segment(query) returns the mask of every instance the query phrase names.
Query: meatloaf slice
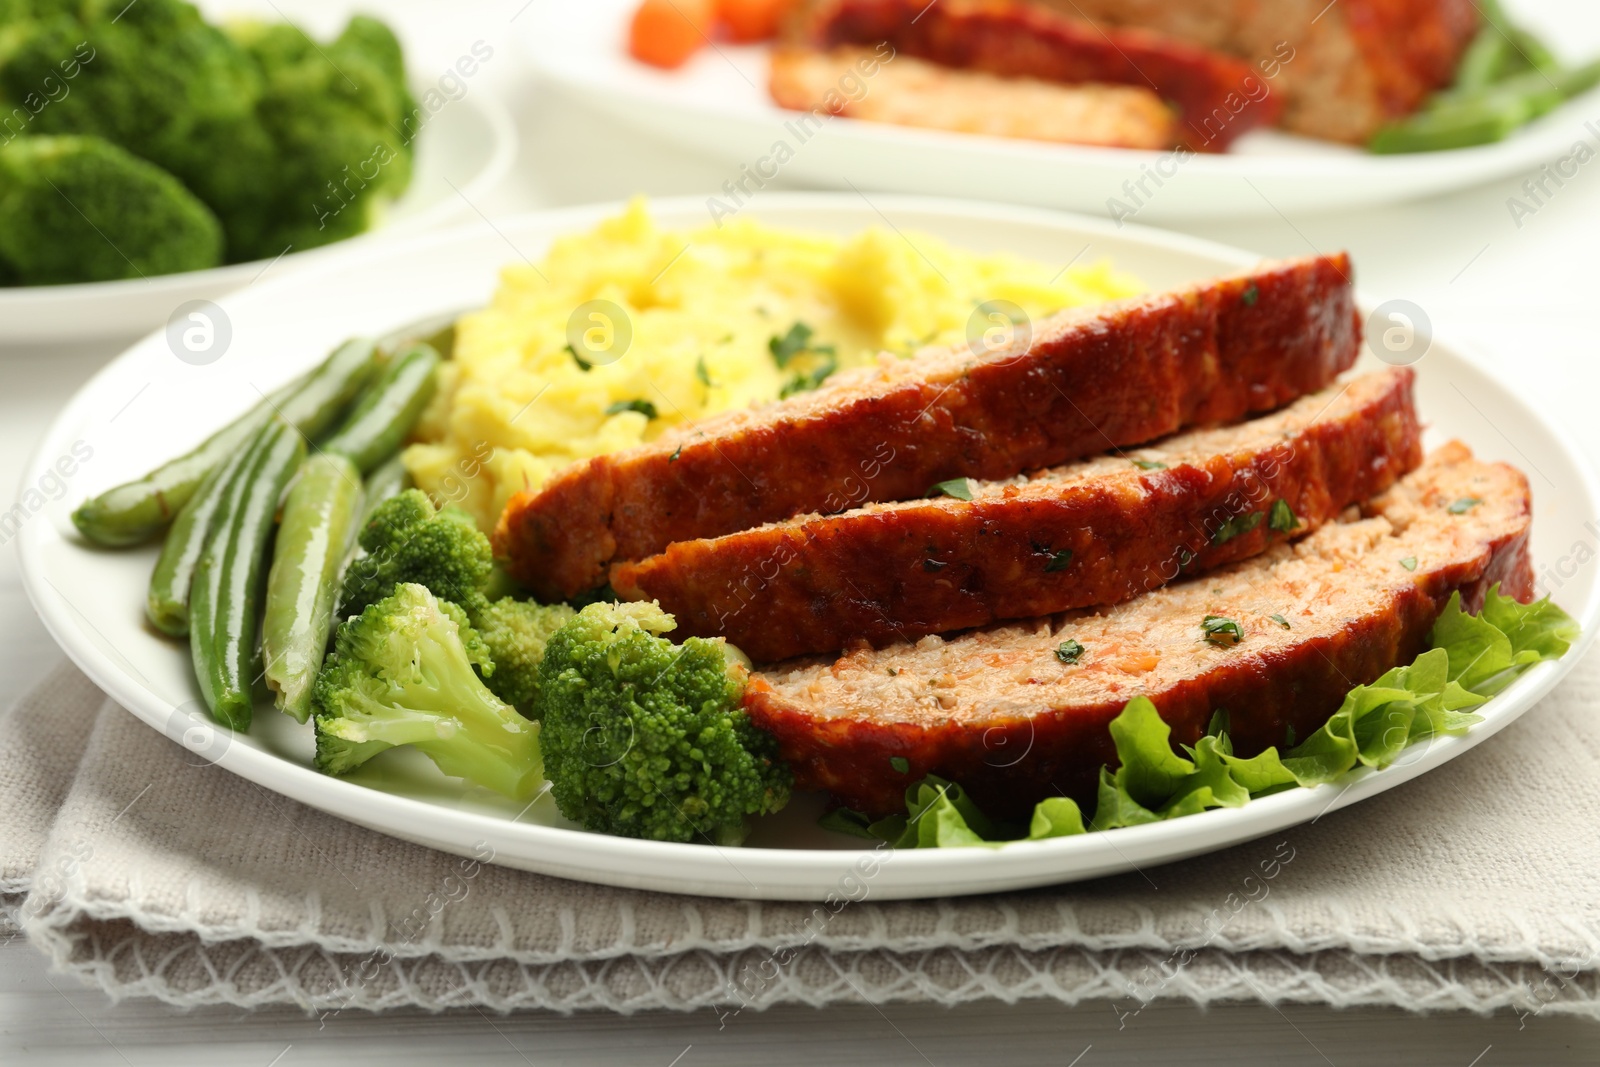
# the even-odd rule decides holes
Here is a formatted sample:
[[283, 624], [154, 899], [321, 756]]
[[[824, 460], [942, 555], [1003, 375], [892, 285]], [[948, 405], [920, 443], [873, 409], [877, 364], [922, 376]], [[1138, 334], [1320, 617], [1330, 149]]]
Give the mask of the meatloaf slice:
[[1178, 141], [1174, 114], [1152, 90], [1139, 86], [1100, 84], [1063, 85], [1042, 80], [952, 69], [906, 56], [879, 65], [866, 92], [846, 97], [838, 86], [849, 85], [874, 54], [865, 48], [843, 47], [823, 51], [798, 48], [777, 48], [770, 59], [769, 89], [777, 105], [800, 111], [822, 110], [861, 120], [1047, 142], [1148, 149], [1167, 149]]
[[655, 557], [612, 567], [610, 584], [626, 600], [654, 599], [676, 617], [682, 634], [726, 637], [760, 663], [838, 649], [863, 639], [873, 645], [1125, 600], [1177, 578], [1256, 555], [1272, 544], [1319, 529], [1348, 506], [1376, 495], [1422, 461], [1421, 434], [1412, 396], [1413, 372], [1391, 369], [1365, 375], [1241, 425], [1187, 432], [1130, 454], [1117, 453], [1000, 482], [967, 482], [970, 500], [949, 497], [873, 505], [834, 516], [813, 515], [716, 538], [677, 543]]
[[678, 541], [715, 536], [804, 513], [838, 511], [867, 502], [921, 498], [934, 483], [960, 476], [995, 479], [1168, 435], [1186, 426], [1228, 421], [1275, 408], [1324, 387], [1355, 360], [1361, 337], [1346, 254], [1263, 264], [1245, 273], [1169, 292], [1059, 313], [1003, 346], [925, 350], [907, 361], [884, 356], [876, 365], [839, 374], [821, 389], [759, 408], [727, 413], [637, 447], [566, 467], [538, 491], [511, 499], [495, 531], [496, 550], [512, 574], [542, 599], [565, 599], [603, 583], [610, 561], [645, 558]]
[[[801, 788], [827, 790], [852, 807], [879, 815], [901, 810], [904, 786], [931, 772], [956, 780], [987, 810], [1014, 817], [1056, 792], [1092, 804], [1098, 767], [1116, 761], [1107, 725], [1134, 696], [1149, 696], [1171, 728], [1174, 743], [1197, 743], [1215, 710], [1227, 709], [1236, 750], [1246, 756], [1315, 731], [1353, 688], [1424, 651], [1428, 631], [1452, 592], [1459, 590], [1472, 611], [1492, 584], [1523, 601], [1532, 596], [1532, 571], [1527, 552], [1531, 503], [1525, 476], [1507, 465], [1475, 462], [1466, 446], [1452, 442], [1366, 508], [1368, 517], [1330, 524], [1303, 540], [1199, 578], [1175, 583], [1103, 612], [1068, 614], [828, 658], [795, 661], [753, 675], [744, 702], [755, 724], [775, 734]], [[1200, 628], [1209, 615], [1236, 621], [1243, 637], [1234, 645], [1209, 644]]]
[[1254, 65], [1264, 83], [1284, 102], [1280, 125], [1295, 132], [1330, 140], [1363, 143], [1385, 122], [1414, 111], [1430, 92], [1448, 85], [1481, 20], [1476, 0], [1274, 0], [1268, 4], [1255, 0], [1043, 0], [1069, 18], [1087, 18], [1109, 33], [1138, 27], [1224, 53]]
[[[1116, 84], [1151, 90], [1174, 108], [1177, 120], [1172, 138], [1162, 148], [1181, 143], [1197, 151], [1220, 151], [1247, 129], [1276, 122], [1281, 105], [1251, 63], [1171, 37], [1139, 30], [1097, 27], [1079, 17], [1066, 17], [1041, 5], [1003, 0], [827, 0], [808, 9], [798, 22], [798, 36], [819, 47], [891, 45], [898, 54], [962, 70], [1010, 78], [1028, 78], [1065, 85]], [[1220, 127], [1207, 132], [1204, 121], [1213, 114], [1226, 117]], [[877, 92], [877, 79], [899, 62], [898, 57], [875, 76], [868, 97]]]

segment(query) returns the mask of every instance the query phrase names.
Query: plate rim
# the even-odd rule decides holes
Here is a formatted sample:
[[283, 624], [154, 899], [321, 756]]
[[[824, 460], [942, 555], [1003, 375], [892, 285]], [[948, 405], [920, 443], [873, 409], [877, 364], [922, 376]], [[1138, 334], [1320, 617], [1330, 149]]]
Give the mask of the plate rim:
[[[496, 863], [606, 884], [719, 897], [736, 896], [720, 883], [629, 872], [656, 871], [685, 859], [685, 847], [750, 858], [734, 867], [748, 882], [751, 875], [774, 879], [834, 874], [881, 850], [873, 847], [725, 849], [713, 846], [637, 840], [527, 823], [395, 794], [325, 775], [265, 749], [248, 744], [226, 746], [216, 765], [287, 797], [390, 836], [450, 850], [435, 834], [449, 829], [457, 840], [511, 843], [530, 853], [550, 843], [558, 853], [591, 852], [607, 856], [606, 871], [553, 862], [534, 866], [497, 852]], [[1600, 632], [1599, 583], [1575, 614], [1584, 630], [1562, 659], [1537, 665], [1496, 697], [1497, 712], [1463, 736], [1436, 739], [1417, 760], [1376, 772], [1360, 767], [1339, 783], [1263, 797], [1237, 809], [1216, 809], [1182, 819], [1068, 838], [1007, 844], [1003, 849], [902, 850], [892, 853], [899, 878], [937, 878], [924, 890], [873, 887], [880, 900], [996, 891], [992, 861], [1001, 854], [1035, 860], [1034, 868], [1072, 853], [1098, 854], [1119, 870], [1133, 867], [1110, 856], [1158, 854], [1150, 863], [1170, 862], [1314, 820], [1310, 815], [1288, 818], [1289, 812], [1323, 803], [1321, 813], [1348, 806], [1442, 766], [1519, 718], [1567, 674]], [[159, 733], [172, 708], [156, 694], [140, 685], [71, 618], [76, 609], [55, 594], [40, 556], [46, 538], [65, 537], [50, 520], [28, 523], [17, 538], [23, 587], [53, 640], [109, 696]], [[1061, 211], [937, 197], [884, 195], [882, 208], [947, 215], [958, 222], [1000, 218], [1141, 241], [1156, 251], [1180, 251], [1242, 266], [1262, 258], [1247, 251], [1203, 239]], [[1548, 417], [1516, 384], [1466, 356], [1467, 346], [1435, 333], [1433, 343], [1540, 420], [1579, 475], [1591, 514], [1600, 506], [1600, 479], [1594, 464], [1561, 420]], [[51, 421], [23, 468], [24, 485], [37, 480], [53, 451], [81, 421], [77, 413], [92, 402], [98, 385], [161, 333], [156, 330], [124, 350], [79, 388]], [[392, 245], [351, 251], [222, 300], [265, 304], [277, 299], [278, 290], [303, 285], [400, 251]], [[496, 225], [510, 233], [532, 228], [552, 237], [620, 210], [621, 201], [522, 213]], [[834, 192], [772, 193], [762, 203], [776, 210], [862, 209], [855, 196]], [[480, 235], [481, 226], [470, 223], [403, 238], [405, 249], [412, 252]], [[751, 884], [755, 899], [822, 900], [815, 885]], [[702, 199], [688, 195], [651, 201], [658, 218], [703, 212]], [[1010, 885], [1047, 885], [1101, 874], [1049, 876], [1010, 878]], [[1220, 837], [1187, 851], [1173, 845]], [[400, 827], [434, 826], [434, 837]]]

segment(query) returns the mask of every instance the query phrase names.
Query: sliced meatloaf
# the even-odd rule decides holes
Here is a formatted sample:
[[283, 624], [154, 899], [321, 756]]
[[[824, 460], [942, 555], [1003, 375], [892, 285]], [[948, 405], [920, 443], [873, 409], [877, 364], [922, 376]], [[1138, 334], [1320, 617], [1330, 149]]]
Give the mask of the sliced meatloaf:
[[1069, 18], [1087, 18], [1106, 31], [1139, 27], [1230, 55], [1250, 64], [1284, 106], [1280, 125], [1295, 132], [1330, 140], [1363, 143], [1385, 122], [1414, 111], [1429, 93], [1449, 84], [1464, 51], [1481, 24], [1475, 0], [1274, 0], [1270, 4], [1254, 0], [1043, 0]]
[[677, 541], [720, 535], [809, 512], [835, 512], [866, 502], [922, 498], [934, 483], [957, 477], [997, 479], [1115, 448], [1139, 444], [1193, 425], [1231, 421], [1280, 406], [1325, 386], [1355, 361], [1361, 337], [1346, 254], [1268, 263], [1249, 272], [1169, 292], [1059, 313], [1003, 346], [927, 350], [906, 361], [884, 356], [876, 365], [836, 375], [821, 389], [759, 408], [724, 414], [642, 446], [573, 464], [536, 492], [513, 497], [494, 532], [496, 549], [512, 574], [542, 599], [564, 599], [601, 584], [612, 560], [642, 559]]
[[[891, 45], [897, 54], [953, 68], [1009, 78], [1025, 78], [1066, 85], [1119, 84], [1152, 91], [1175, 110], [1174, 135], [1162, 147], [1184, 144], [1197, 151], [1220, 151], [1247, 129], [1277, 121], [1280, 105], [1252, 65], [1217, 51], [1137, 29], [1106, 29], [1035, 4], [1005, 0], [826, 0], [809, 8], [799, 23], [799, 38], [819, 47]], [[1214, 114], [1226, 115], [1227, 121], [1207, 135], [1203, 119]], [[898, 58], [875, 75], [867, 96], [877, 92], [877, 79], [893, 69]]]
[[814, 515], [711, 539], [680, 542], [644, 561], [613, 566], [610, 584], [624, 599], [655, 599], [678, 619], [681, 634], [725, 636], [760, 663], [843, 648], [861, 639], [873, 645], [1126, 600], [1178, 578], [1258, 554], [1272, 544], [1313, 532], [1350, 505], [1376, 495], [1422, 461], [1410, 370], [1383, 370], [1308, 396], [1275, 413], [1235, 426], [1187, 432], [1130, 453], [1116, 453], [999, 482], [969, 482], [950, 487], [970, 500], [949, 497], [873, 505], [832, 516]]
[[[902, 809], [904, 787], [931, 771], [964, 784], [984, 809], [1014, 817], [1057, 791], [1092, 805], [1098, 767], [1116, 761], [1108, 725], [1131, 697], [1147, 695], [1170, 725], [1174, 743], [1195, 744], [1216, 709], [1227, 709], [1236, 750], [1246, 756], [1315, 731], [1340, 704], [1347, 691], [1420, 654], [1432, 624], [1454, 590], [1476, 611], [1490, 584], [1522, 600], [1532, 596], [1532, 572], [1527, 552], [1531, 504], [1525, 476], [1507, 465], [1475, 462], [1466, 446], [1452, 442], [1366, 508], [1368, 518], [1333, 523], [1302, 540], [1207, 575], [1169, 585], [1104, 612], [1080, 612], [827, 658], [798, 661], [753, 674], [744, 703], [755, 724], [775, 734], [801, 788], [827, 790], [851, 807], [879, 815]], [[1201, 629], [1208, 616], [1237, 622], [1238, 643], [1211, 643]]]
[[864, 48], [843, 47], [826, 50], [775, 48], [771, 58], [768, 86], [776, 104], [793, 110], [820, 111], [868, 121], [1049, 142], [1149, 149], [1169, 148], [1178, 141], [1175, 115], [1152, 90], [1141, 86], [1097, 84], [1065, 85], [1041, 80], [954, 69], [903, 55], [879, 66], [866, 91], [848, 96], [839, 91], [840, 85], [851, 85], [874, 53]]

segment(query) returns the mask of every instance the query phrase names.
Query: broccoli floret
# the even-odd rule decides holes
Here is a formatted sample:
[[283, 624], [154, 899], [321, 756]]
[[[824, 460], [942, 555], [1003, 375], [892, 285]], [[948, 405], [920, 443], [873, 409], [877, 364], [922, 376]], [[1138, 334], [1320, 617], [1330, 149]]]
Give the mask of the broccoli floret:
[[220, 226], [214, 215], [172, 175], [96, 137], [47, 137], [23, 136], [0, 148], [0, 256], [16, 284], [33, 285], [116, 280], [213, 267], [221, 261], [223, 242]]
[[492, 570], [492, 552], [489, 542], [467, 513], [451, 506], [438, 510], [423, 491], [411, 488], [385, 501], [375, 509], [357, 538], [366, 555], [355, 560], [348, 569], [341, 597], [341, 614], [352, 615], [388, 596], [399, 583], [418, 583], [438, 597], [461, 607], [474, 623], [489, 605], [482, 590]]
[[564, 604], [546, 606], [505, 597], [488, 605], [475, 620], [476, 630], [486, 644], [492, 668], [485, 673], [485, 680], [490, 690], [525, 716], [536, 717], [539, 668], [550, 637], [575, 615], [574, 610]]
[[178, 0], [5, 1], [19, 14], [0, 22], [0, 137], [14, 135], [12, 116], [31, 133], [97, 135], [172, 173], [217, 214], [225, 233], [227, 262], [274, 257], [289, 249], [306, 250], [368, 229], [382, 205], [402, 193], [410, 181], [417, 108], [406, 86], [400, 44], [381, 21], [357, 16], [334, 41], [318, 44], [292, 25], [242, 26], [226, 32], [208, 24], [191, 4]]
[[[17, 49], [0, 70], [0, 95], [16, 98], [50, 84], [62, 84], [67, 91], [37, 112], [31, 132], [98, 135], [172, 173], [222, 219], [225, 229], [237, 208], [261, 202], [273, 191], [275, 147], [256, 114], [263, 92], [262, 76], [239, 47], [183, 0], [85, 0], [61, 7], [72, 14], [38, 18], [21, 34]], [[74, 64], [75, 76], [64, 81], [62, 63]], [[240, 259], [230, 241], [225, 253], [230, 261]]]
[[482, 657], [482, 643], [475, 642], [461, 615], [417, 584], [401, 584], [388, 596], [339, 626], [334, 649], [314, 685], [316, 767], [327, 774], [346, 774], [388, 748], [409, 745], [424, 753], [447, 775], [463, 778], [517, 799], [527, 799], [543, 781], [538, 724], [524, 719], [487, 689], [472, 668]]
[[692, 638], [677, 646], [659, 635], [674, 629], [675, 620], [652, 603], [589, 604], [550, 638], [541, 667], [535, 709], [541, 721], [547, 771], [559, 810], [591, 831], [672, 842], [699, 839], [729, 845], [743, 840], [746, 817], [777, 811], [787, 803], [793, 776], [777, 756], [776, 740], [753, 726], [739, 705], [748, 673], [725, 654], [723, 641]]
[[257, 115], [274, 148], [272, 197], [263, 203], [245, 204], [223, 212], [232, 250], [243, 259], [275, 256], [287, 247], [305, 250], [358, 234], [372, 226], [384, 207], [407, 188], [412, 174], [415, 103], [406, 86], [401, 48], [389, 28], [372, 18], [357, 16], [333, 42], [320, 46], [292, 26], [239, 26], [232, 31], [260, 74], [263, 88]]

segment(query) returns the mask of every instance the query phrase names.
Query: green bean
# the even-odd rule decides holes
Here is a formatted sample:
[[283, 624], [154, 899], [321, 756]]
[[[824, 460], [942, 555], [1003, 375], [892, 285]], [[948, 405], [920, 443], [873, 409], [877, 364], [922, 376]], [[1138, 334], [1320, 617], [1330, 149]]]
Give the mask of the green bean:
[[1458, 104], [1419, 113], [1380, 130], [1369, 143], [1369, 151], [1380, 154], [1433, 151], [1459, 148], [1491, 143], [1502, 139], [1534, 116], [1534, 105], [1528, 97], [1508, 96]]
[[215, 577], [207, 573], [205, 597], [215, 597], [205, 607], [209, 633], [196, 640], [196, 628], [202, 620], [197, 613], [191, 628], [191, 645], [196, 657], [196, 668], [214, 717], [238, 732], [249, 728], [253, 706], [251, 688], [255, 673], [259, 597], [268, 546], [283, 491], [305, 456], [305, 442], [299, 433], [282, 419], [275, 419], [262, 429], [253, 462], [243, 468], [228, 499], [229, 509], [220, 514], [218, 535], [210, 539], [203, 567], [221, 569]]
[[364, 493], [363, 525], [378, 505], [410, 487], [411, 483], [409, 474], [400, 455], [396, 454], [373, 471], [366, 479]]
[[417, 343], [424, 343], [432, 347], [445, 359], [452, 359], [457, 321], [468, 309], [460, 309], [414, 322], [389, 333], [378, 341], [379, 351], [391, 355]]
[[112, 489], [83, 503], [72, 515], [73, 522], [87, 539], [110, 548], [144, 543], [167, 526], [198, 489], [211, 469], [236, 451], [276, 412], [310, 438], [319, 435], [340, 415], [374, 371], [374, 344], [367, 340], [354, 340], [341, 345], [312, 374], [279, 390], [186, 455], [170, 461], [141, 478]]
[[232, 467], [222, 491], [222, 502], [209, 526], [191, 584], [189, 612], [189, 634], [192, 660], [196, 678], [207, 706], [215, 711], [220, 699], [215, 643], [217, 614], [222, 598], [221, 584], [225, 569], [223, 563], [228, 552], [233, 517], [239, 513], [273, 425], [269, 425], [252, 436], [241, 451], [239, 460]]
[[363, 472], [369, 471], [395, 453], [433, 397], [437, 369], [442, 360], [430, 346], [418, 344], [391, 359], [378, 379], [365, 390], [344, 422], [321, 446], [323, 451], [346, 456]]
[[360, 475], [351, 461], [337, 454], [322, 453], [306, 459], [287, 495], [276, 539], [261, 628], [265, 683], [275, 692], [277, 707], [305, 723], [311, 710], [312, 685], [322, 664], [332, 626], [340, 571], [353, 541], [362, 506]]
[[1530, 32], [1522, 29], [1512, 29], [1510, 36], [1512, 44], [1520, 60], [1528, 67], [1549, 74], [1556, 73], [1562, 69], [1562, 65], [1542, 40]]
[[1456, 90], [1476, 90], [1493, 83], [1505, 74], [1515, 55], [1509, 38], [1492, 25], [1485, 25], [1478, 33], [1465, 52], [1457, 68], [1453, 85]]
[[147, 617], [161, 632], [180, 638], [189, 632], [190, 599], [194, 578], [216, 516], [223, 506], [233, 478], [249, 453], [247, 448], [241, 447], [208, 473], [200, 488], [181, 509], [165, 539], [148, 587], [146, 606]]

